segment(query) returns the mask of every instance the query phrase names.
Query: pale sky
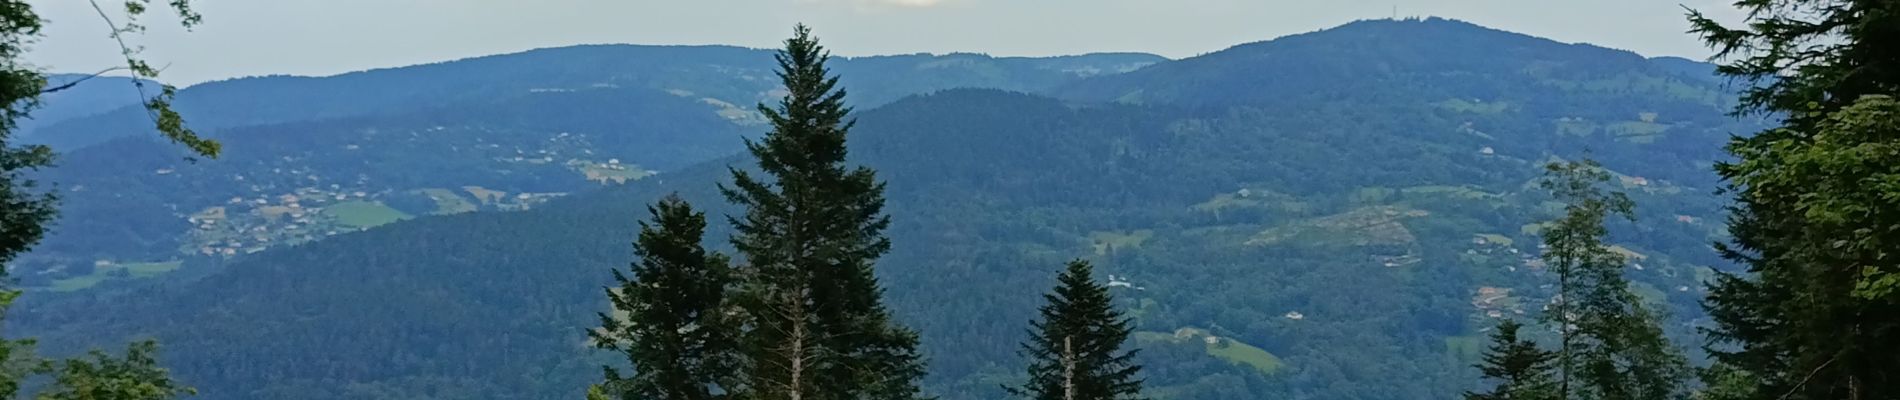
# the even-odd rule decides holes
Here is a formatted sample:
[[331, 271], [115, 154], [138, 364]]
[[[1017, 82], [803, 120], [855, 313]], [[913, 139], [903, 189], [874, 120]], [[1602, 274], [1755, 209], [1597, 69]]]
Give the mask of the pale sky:
[[[926, 52], [980, 52], [995, 55], [1054, 55], [1109, 51], [1149, 52], [1180, 59], [1237, 45], [1326, 28], [1357, 20], [1402, 16], [1440, 16], [1567, 42], [1586, 42], [1655, 56], [1670, 55], [1701, 59], [1710, 52], [1685, 32], [1683, 5], [1732, 22], [1738, 14], [1721, 0], [771, 0], [193, 0], [206, 22], [190, 33], [161, 17], [150, 20], [151, 31], [133, 40], [146, 46], [148, 62], [168, 66], [162, 79], [177, 84], [265, 74], [324, 75], [566, 45], [606, 43], [667, 44], [723, 44], [774, 48], [796, 21], [808, 23], [836, 54], [852, 56]], [[118, 50], [87, 0], [29, 0], [49, 23], [46, 35], [28, 58], [37, 65], [60, 72], [91, 71], [118, 64]], [[109, 8], [120, 0], [98, 0]]]

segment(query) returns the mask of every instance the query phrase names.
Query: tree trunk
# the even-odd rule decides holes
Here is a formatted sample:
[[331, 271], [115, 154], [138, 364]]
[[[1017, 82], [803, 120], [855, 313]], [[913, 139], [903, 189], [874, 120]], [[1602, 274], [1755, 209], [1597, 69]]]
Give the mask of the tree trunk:
[[1065, 336], [1063, 343], [1063, 364], [1064, 368], [1063, 397], [1064, 400], [1075, 400], [1074, 396], [1075, 394], [1074, 380], [1076, 364], [1075, 356], [1072, 346], [1072, 336]]

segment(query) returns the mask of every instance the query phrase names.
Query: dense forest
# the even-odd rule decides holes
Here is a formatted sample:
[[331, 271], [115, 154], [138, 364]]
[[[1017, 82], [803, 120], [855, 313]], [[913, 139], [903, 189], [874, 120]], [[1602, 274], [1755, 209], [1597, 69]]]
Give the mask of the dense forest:
[[[477, 210], [510, 210], [531, 207], [548, 198], [673, 170], [740, 151], [740, 138], [759, 135], [762, 122], [748, 107], [771, 96], [770, 51], [717, 46], [577, 46], [319, 78], [261, 77], [207, 83], [180, 90], [176, 103], [193, 125], [231, 150], [218, 162], [189, 162], [183, 152], [152, 133], [134, 98], [118, 103], [98, 102], [83, 113], [72, 103], [91, 100], [92, 93], [75, 90], [122, 82], [97, 81], [44, 98], [43, 122], [22, 126], [22, 142], [48, 144], [63, 152], [60, 164], [35, 175], [62, 188], [65, 212], [49, 238], [15, 264], [26, 287], [69, 289], [98, 274], [93, 264], [166, 263], [192, 258], [218, 263], [227, 256], [315, 240], [400, 218]], [[1103, 54], [1042, 58], [1000, 58], [971, 54], [840, 58], [835, 64], [860, 91], [852, 100], [868, 108], [908, 95], [950, 88], [1041, 89], [1089, 76], [1110, 74], [1154, 63], [1161, 58], [1142, 54]], [[282, 207], [305, 207], [289, 218]], [[310, 199], [346, 196], [326, 203]]]
[[[1635, 223], [1613, 224], [1618, 247], [1644, 258], [1633, 275], [1653, 301], [1668, 305], [1671, 337], [1693, 338], [1701, 283], [1721, 261], [1706, 247], [1721, 234], [1713, 178], [1694, 162], [1722, 157], [1707, 145], [1744, 125], [1721, 115], [1729, 102], [1715, 83], [1623, 52], [1530, 39], [1453, 21], [1367, 21], [1308, 36], [1344, 41], [1485, 40], [1501, 37], [1556, 49], [1517, 57], [1491, 56], [1486, 64], [1544, 68], [1571, 80], [1502, 78], [1519, 74], [1504, 67], [1470, 71], [1429, 64], [1394, 70], [1400, 77], [1489, 73], [1520, 87], [1503, 91], [1437, 78], [1438, 90], [1394, 85], [1351, 105], [1314, 102], [1292, 111], [1270, 102], [1219, 107], [1098, 101], [991, 90], [955, 90], [914, 97], [857, 113], [850, 156], [888, 182], [892, 252], [877, 264], [896, 318], [919, 331], [931, 371], [925, 385], [949, 398], [996, 398], [1016, 373], [1014, 337], [1019, 337], [1055, 267], [1077, 257], [1091, 259], [1133, 321], [1131, 338], [1148, 370], [1148, 392], [1183, 399], [1267, 395], [1378, 399], [1406, 393], [1456, 394], [1476, 383], [1475, 361], [1492, 314], [1536, 313], [1547, 275], [1525, 263], [1538, 251], [1535, 225], [1556, 213], [1537, 185], [1543, 162], [1592, 152], [1640, 204]], [[603, 301], [595, 287], [629, 256], [625, 245], [646, 204], [673, 191], [712, 215], [738, 215], [716, 191], [729, 166], [746, 167], [742, 158], [724, 158], [595, 192], [572, 195], [523, 212], [462, 214], [413, 220], [225, 262], [188, 263], [177, 279], [117, 282], [130, 288], [46, 295], [26, 324], [51, 337], [156, 335], [177, 352], [172, 361], [182, 377], [230, 392], [203, 396], [348, 398], [574, 396], [605, 357], [575, 344]], [[1206, 56], [1215, 60], [1267, 46], [1291, 59], [1344, 63], [1378, 54], [1333, 52], [1327, 45], [1274, 41]], [[1249, 66], [1190, 70], [1213, 79], [1249, 79], [1260, 74]], [[383, 332], [375, 346], [343, 345], [356, 332]], [[706, 245], [723, 250], [726, 224], [712, 223]], [[1553, 69], [1561, 60], [1629, 60]], [[99, 310], [116, 316], [100, 320], [64, 310]], [[1411, 32], [1465, 32], [1454, 40]], [[1238, 346], [1208, 351], [1208, 337]], [[329, 372], [322, 378], [296, 373], [314, 366]], [[1120, 75], [1084, 83], [1119, 84]], [[1671, 96], [1689, 90], [1715, 97]], [[246, 325], [242, 338], [223, 332]], [[1366, 376], [1404, 377], [1362, 383]], [[126, 305], [127, 298], [165, 299]]]
[[[216, 161], [177, 164], [198, 146], [158, 143], [133, 108], [36, 127], [33, 132], [77, 131], [68, 165], [30, 176], [63, 184], [61, 212], [89, 214], [154, 202], [166, 208], [82, 223], [19, 259], [49, 272], [6, 313], [14, 336], [39, 338], [40, 352], [70, 355], [101, 344], [157, 338], [171, 374], [209, 399], [573, 398], [1310, 399], [1890, 399], [1898, 268], [1888, 256], [1894, 226], [1897, 54], [1888, 45], [1900, 17], [1886, 2], [1818, 1], [1803, 5], [1743, 0], [1755, 24], [1733, 29], [1692, 13], [1695, 32], [1723, 54], [1719, 66], [1559, 42], [1443, 19], [1368, 20], [1174, 61], [1130, 53], [1027, 60], [970, 55], [831, 58], [802, 25], [778, 52], [720, 47], [573, 47], [315, 79], [277, 76], [207, 84], [180, 92], [175, 104], [186, 113], [280, 84], [285, 103], [239, 106], [193, 123], [223, 150]], [[228, 218], [225, 206], [256, 202], [288, 216], [373, 203], [402, 215], [352, 227], [235, 252], [171, 258], [175, 270], [137, 278], [108, 261], [193, 251], [168, 233]], [[123, 361], [96, 352], [90, 362], [156, 369], [151, 342], [135, 342]], [[74, 288], [77, 264], [121, 275]], [[314, 186], [301, 200], [261, 195]]]

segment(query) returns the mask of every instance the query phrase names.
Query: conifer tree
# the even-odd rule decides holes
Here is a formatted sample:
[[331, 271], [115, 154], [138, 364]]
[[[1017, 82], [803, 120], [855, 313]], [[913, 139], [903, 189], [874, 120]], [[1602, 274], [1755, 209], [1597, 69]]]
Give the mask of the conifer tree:
[[1552, 364], [1557, 354], [1542, 349], [1534, 342], [1518, 336], [1522, 325], [1514, 320], [1505, 320], [1498, 325], [1492, 333], [1492, 343], [1479, 368], [1485, 378], [1495, 381], [1497, 385], [1488, 393], [1466, 392], [1465, 400], [1557, 400], [1557, 388], [1552, 378], [1553, 373]]
[[1068, 264], [1052, 293], [1045, 294], [1046, 304], [1040, 308], [1041, 321], [1032, 321], [1029, 340], [1022, 345], [1022, 354], [1031, 360], [1027, 369], [1029, 380], [1020, 386], [1006, 389], [1015, 394], [1033, 400], [1113, 400], [1139, 398], [1143, 382], [1135, 376], [1142, 368], [1133, 362], [1135, 350], [1121, 350], [1131, 331], [1130, 323], [1113, 306], [1109, 289], [1093, 280], [1091, 264], [1077, 259]]
[[614, 276], [617, 286], [606, 291], [615, 313], [600, 313], [601, 328], [589, 332], [596, 346], [622, 353], [634, 367], [632, 375], [624, 377], [612, 367], [605, 367], [605, 382], [595, 387], [605, 395], [625, 400], [706, 400], [723, 398], [715, 394], [734, 383], [735, 328], [727, 314], [727, 293], [733, 281], [726, 257], [706, 251], [701, 245], [706, 223], [704, 214], [676, 196], [669, 196], [648, 209], [653, 221], [643, 222], [633, 249], [639, 260], [632, 265], [630, 277], [615, 269]]
[[1690, 374], [1683, 356], [1663, 336], [1655, 315], [1631, 290], [1622, 272], [1627, 260], [1605, 244], [1607, 217], [1613, 214], [1631, 216], [1632, 202], [1622, 193], [1604, 191], [1600, 186], [1610, 178], [1593, 160], [1549, 164], [1549, 175], [1541, 184], [1566, 206], [1563, 216], [1544, 227], [1545, 261], [1559, 277], [1557, 299], [1545, 318], [1559, 329], [1560, 346], [1557, 352], [1559, 397], [1601, 400], [1643, 400], [1677, 398], [1682, 394], [1683, 382]]
[[1748, 273], [1719, 275], [1705, 304], [1714, 322], [1708, 349], [1724, 373], [1713, 375], [1722, 398], [1791, 400], [1900, 398], [1900, 310], [1900, 258], [1893, 253], [1900, 236], [1900, 158], [1900, 121], [1893, 98], [1900, 95], [1900, 3], [1887, 0], [1740, 0], [1734, 4], [1746, 14], [1744, 24], [1734, 29], [1692, 11], [1693, 30], [1718, 51], [1719, 72], [1747, 83], [1737, 114], [1773, 118], [1778, 124], [1757, 134], [1736, 136], [1726, 147], [1735, 160], [1716, 166], [1736, 201], [1728, 227], [1732, 240], [1717, 246], [1725, 257], [1747, 267]]
[[918, 381], [924, 373], [916, 332], [897, 324], [881, 301], [882, 291], [874, 274], [874, 262], [891, 247], [883, 232], [890, 222], [883, 212], [883, 186], [870, 168], [846, 166], [846, 137], [852, 125], [843, 90], [824, 64], [830, 56], [802, 24], [776, 57], [786, 94], [775, 107], [759, 106], [759, 111], [769, 120], [773, 130], [758, 141], [747, 141], [747, 147], [768, 179], [734, 168], [732, 186], [721, 186], [728, 199], [746, 210], [732, 220], [736, 233], [731, 241], [745, 261], [742, 307], [748, 319], [744, 336], [748, 399], [910, 399], [919, 397]]

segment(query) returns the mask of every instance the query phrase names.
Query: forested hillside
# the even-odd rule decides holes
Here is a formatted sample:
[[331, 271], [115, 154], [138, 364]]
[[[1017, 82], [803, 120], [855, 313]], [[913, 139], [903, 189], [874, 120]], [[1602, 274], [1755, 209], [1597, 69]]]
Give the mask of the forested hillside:
[[[414, 216], [532, 207], [554, 197], [641, 178], [739, 151], [741, 138], [760, 132], [754, 106], [773, 97], [770, 51], [718, 46], [578, 46], [317, 78], [277, 76], [206, 83], [181, 90], [176, 103], [197, 128], [231, 149], [225, 159], [192, 161], [186, 154], [156, 140], [142, 108], [133, 106], [82, 119], [51, 111], [43, 118], [68, 117], [24, 136], [64, 151], [60, 165], [39, 175], [61, 185], [65, 216], [44, 243], [18, 262], [19, 276], [28, 287], [70, 291], [129, 276], [115, 271], [147, 270], [141, 276], [177, 267], [182, 261], [212, 262], [281, 245], [302, 243]], [[1124, 72], [1165, 59], [1146, 54], [1099, 54], [1045, 58], [996, 58], [977, 54], [917, 55], [842, 58], [838, 64], [864, 92], [853, 96], [859, 106], [874, 106], [909, 94], [968, 87], [1035, 90], [1078, 79]], [[128, 82], [102, 79], [47, 98], [57, 112], [67, 96], [91, 96], [108, 89], [136, 95]], [[132, 104], [74, 99], [96, 107]]]
[[[1665, 331], [1687, 343], [1702, 323], [1703, 281], [1725, 264], [1707, 247], [1724, 236], [1710, 163], [1720, 158], [1718, 142], [1758, 128], [1724, 116], [1733, 98], [1696, 66], [1586, 45], [1572, 45], [1437, 19], [1361, 22], [1081, 81], [997, 87], [1042, 93], [965, 89], [915, 96], [858, 111], [850, 155], [888, 183], [891, 253], [877, 265], [888, 303], [901, 323], [920, 330], [929, 365], [928, 390], [947, 400], [996, 399], [1021, 373], [1016, 345], [1058, 266], [1076, 257], [1092, 260], [1132, 321], [1150, 396], [1169, 399], [1303, 398], [1328, 399], [1452, 398], [1476, 385], [1481, 339], [1498, 318], [1537, 313], [1553, 294], [1535, 234], [1562, 209], [1534, 184], [1545, 161], [1591, 156], [1602, 161], [1636, 202], [1636, 219], [1611, 225], [1613, 249], [1632, 260], [1626, 271], [1644, 300], [1667, 311]], [[727, 248], [718, 185], [749, 164], [734, 156], [689, 165], [685, 157], [656, 177], [555, 199], [521, 212], [469, 213], [420, 218], [217, 262], [186, 262], [183, 274], [111, 290], [49, 293], [19, 305], [14, 322], [56, 350], [151, 335], [166, 343], [168, 365], [207, 399], [577, 398], [612, 357], [590, 349], [583, 330], [596, 325], [610, 271], [633, 260], [628, 245], [647, 204], [671, 192], [706, 208], [713, 222], [707, 245]], [[632, 129], [657, 134], [615, 141], [631, 148], [689, 145], [697, 132], [745, 133], [701, 119], [649, 127], [636, 113], [563, 131]], [[434, 122], [415, 122], [420, 133], [365, 123], [341, 130], [392, 152], [426, 136]], [[527, 190], [575, 172], [525, 166], [482, 177]], [[859, 104], [876, 104], [878, 85], [854, 58], [836, 69]], [[233, 164], [249, 139], [258, 149], [304, 138], [287, 128], [227, 137]], [[430, 168], [378, 158], [323, 157], [329, 162], [396, 170]], [[604, 90], [561, 93], [589, 103], [639, 95]], [[479, 107], [447, 107], [445, 116], [509, 119]], [[483, 131], [481, 139], [512, 151], [508, 131]]]
[[[372, 115], [390, 115], [442, 105], [514, 96], [525, 92], [617, 87], [687, 92], [686, 96], [714, 100], [745, 108], [772, 97], [771, 51], [728, 46], [587, 45], [544, 49], [413, 66], [363, 71], [325, 77], [265, 76], [210, 82], [181, 89], [175, 102], [180, 112], [191, 114], [198, 130], [215, 131], [235, 127]], [[1118, 73], [1166, 60], [1149, 54], [1096, 54], [1050, 58], [993, 57], [975, 54], [929, 55], [929, 54], [841, 58], [837, 66], [861, 92], [854, 95], [860, 106], [874, 106], [911, 94], [958, 87], [979, 87], [1036, 91], [1082, 77]], [[146, 137], [149, 121], [135, 108], [121, 108], [110, 115], [58, 124], [25, 136], [26, 140], [68, 150], [116, 137]]]

